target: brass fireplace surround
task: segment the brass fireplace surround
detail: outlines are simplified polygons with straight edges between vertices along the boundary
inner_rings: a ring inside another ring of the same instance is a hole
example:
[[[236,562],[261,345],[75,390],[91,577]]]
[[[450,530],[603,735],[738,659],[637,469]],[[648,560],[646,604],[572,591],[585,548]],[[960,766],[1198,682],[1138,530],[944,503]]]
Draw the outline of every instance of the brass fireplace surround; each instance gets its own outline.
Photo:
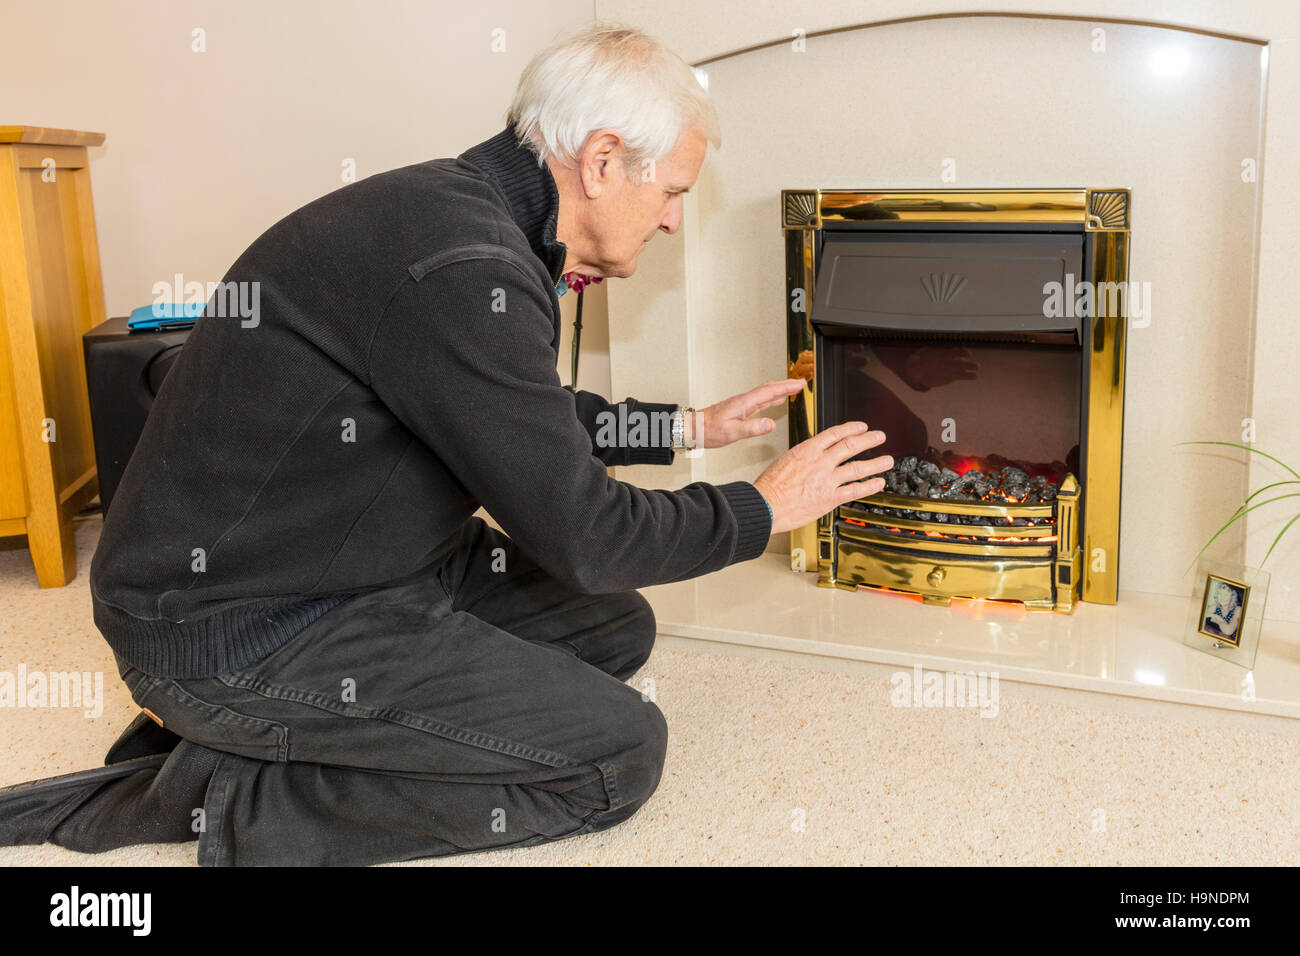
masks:
[[[1021,601],[1028,609],[1071,612],[1077,600],[1113,605],[1117,595],[1127,296],[1097,295],[1085,323],[1086,424],[1083,448],[1083,486],[1075,475],[1066,475],[1055,502],[1023,505],[912,497],[881,493],[842,506],[813,523],[791,532],[792,568],[818,572],[818,586],[853,589],[863,586],[918,593],[926,603],[946,604],[954,597]],[[782,190],[782,223],[786,245],[788,374],[807,377],[810,383],[791,400],[790,443],[796,445],[833,423],[818,423],[814,389],[818,381],[815,359],[810,373],[807,356],[817,356],[817,333],[812,321],[817,274],[818,232],[828,225],[873,222],[943,228],[942,224],[1024,224],[1032,229],[1057,224],[1086,233],[1085,276],[1099,289],[1102,283],[1128,283],[1129,189],[1056,188],[1052,189],[892,190],[796,189]],[[865,506],[982,516],[982,524],[963,524],[881,515]]]

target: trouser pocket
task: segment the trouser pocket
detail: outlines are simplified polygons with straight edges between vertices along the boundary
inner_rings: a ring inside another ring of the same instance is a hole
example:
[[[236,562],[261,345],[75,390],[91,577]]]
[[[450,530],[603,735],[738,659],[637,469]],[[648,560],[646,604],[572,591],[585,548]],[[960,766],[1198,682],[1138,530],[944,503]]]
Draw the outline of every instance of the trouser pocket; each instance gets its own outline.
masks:
[[[204,681],[187,681],[184,686],[176,680],[142,675],[134,684],[124,675],[136,703],[148,710],[168,729],[188,740],[210,748],[265,761],[282,761],[287,759],[289,742],[287,726],[279,721],[243,714],[224,704],[202,698]]]

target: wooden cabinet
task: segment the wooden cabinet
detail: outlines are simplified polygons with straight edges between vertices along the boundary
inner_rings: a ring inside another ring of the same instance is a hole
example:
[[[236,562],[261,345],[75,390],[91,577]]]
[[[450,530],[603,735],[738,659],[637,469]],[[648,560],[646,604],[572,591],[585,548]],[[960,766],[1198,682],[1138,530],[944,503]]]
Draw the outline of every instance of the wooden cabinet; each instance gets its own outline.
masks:
[[[81,335],[106,318],[86,147],[102,145],[105,134],[22,126],[0,126],[0,536],[25,534],[41,588],[63,586],[77,574],[73,519],[97,493],[98,486]]]

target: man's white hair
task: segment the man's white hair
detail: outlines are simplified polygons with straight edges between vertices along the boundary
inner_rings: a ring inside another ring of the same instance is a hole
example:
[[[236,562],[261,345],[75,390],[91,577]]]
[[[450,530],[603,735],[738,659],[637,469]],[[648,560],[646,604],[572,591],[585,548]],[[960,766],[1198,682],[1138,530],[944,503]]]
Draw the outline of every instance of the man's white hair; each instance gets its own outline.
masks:
[[[707,93],[688,64],[646,32],[617,24],[594,22],[538,53],[524,69],[507,117],[523,141],[536,151],[541,166],[551,159],[571,167],[591,134],[602,129],[613,129],[624,139],[624,167],[630,179],[638,174],[638,169],[669,154],[683,131],[697,127],[717,149],[722,145],[717,113]]]

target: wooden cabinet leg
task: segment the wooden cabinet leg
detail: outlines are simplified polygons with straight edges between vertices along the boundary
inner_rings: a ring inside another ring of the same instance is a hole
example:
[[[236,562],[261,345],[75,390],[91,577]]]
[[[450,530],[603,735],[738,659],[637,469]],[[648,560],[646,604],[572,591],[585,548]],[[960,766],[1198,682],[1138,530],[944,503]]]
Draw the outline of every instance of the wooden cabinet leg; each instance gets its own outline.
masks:
[[[64,517],[58,507],[47,507],[34,512],[27,518],[27,535],[29,548],[39,583],[41,588],[63,587],[77,575],[75,527],[72,521]]]

